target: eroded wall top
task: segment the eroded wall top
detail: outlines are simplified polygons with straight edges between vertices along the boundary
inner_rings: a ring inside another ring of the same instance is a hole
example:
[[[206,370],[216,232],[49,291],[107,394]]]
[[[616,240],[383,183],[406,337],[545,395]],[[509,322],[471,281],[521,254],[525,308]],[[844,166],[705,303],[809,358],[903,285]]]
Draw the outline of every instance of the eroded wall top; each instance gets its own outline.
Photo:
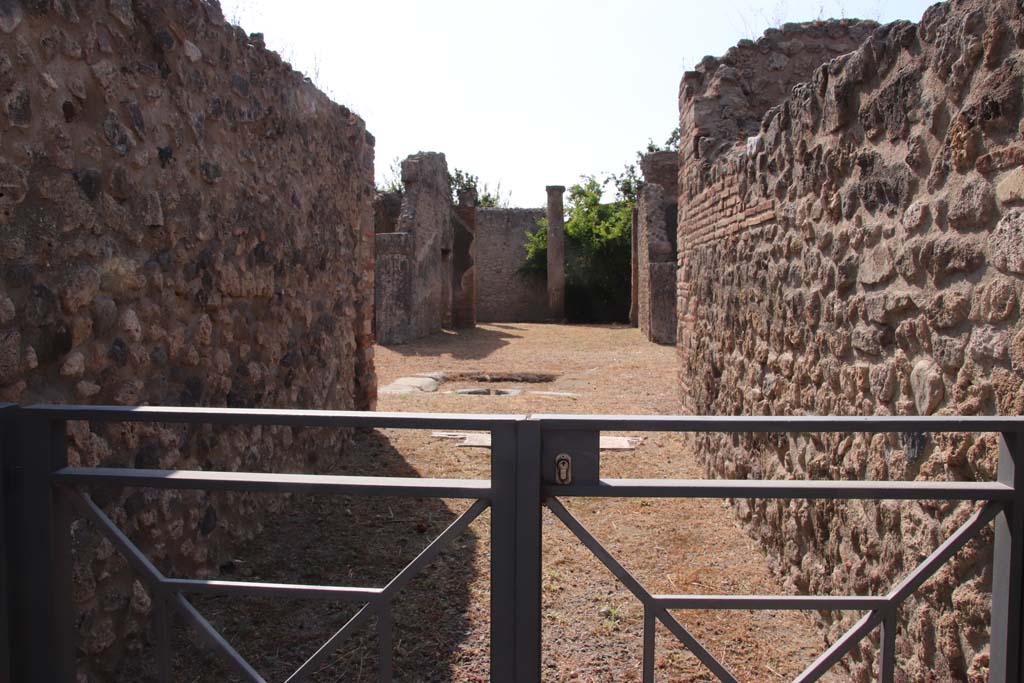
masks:
[[[767,111],[787,98],[795,84],[810,80],[816,69],[836,56],[855,50],[877,26],[875,22],[851,20],[830,20],[804,23],[788,23],[777,29],[769,29],[758,41],[743,40],[720,58],[706,56],[693,71],[687,72],[681,81],[679,95],[681,119],[681,152],[684,163],[696,158],[706,158],[721,146],[731,147],[736,140],[756,134]]]
[[[642,156],[639,164],[644,183],[656,185],[662,188],[666,202],[674,202],[678,192],[679,178],[679,154],[674,151],[658,151]]]

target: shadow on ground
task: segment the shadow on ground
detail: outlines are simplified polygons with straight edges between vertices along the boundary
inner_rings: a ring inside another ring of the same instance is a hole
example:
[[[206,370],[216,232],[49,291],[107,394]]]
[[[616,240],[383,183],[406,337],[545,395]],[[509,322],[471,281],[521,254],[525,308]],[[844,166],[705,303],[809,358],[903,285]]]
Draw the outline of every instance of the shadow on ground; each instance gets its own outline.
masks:
[[[281,513],[265,521],[262,533],[235,551],[235,559],[221,567],[220,579],[329,585],[382,587],[467,508],[469,502],[419,499],[296,496]],[[394,679],[404,681],[452,681],[452,664],[459,659],[470,659],[486,673],[488,644],[467,642],[470,585],[474,579],[479,525],[487,513],[403,589],[394,604]],[[284,681],[358,610],[358,606],[311,600],[193,598],[193,604],[267,681]],[[310,681],[378,681],[376,623],[373,618],[317,668]],[[174,681],[215,682],[240,680],[201,642],[192,629],[177,620],[174,630]],[[355,434],[344,474],[419,477],[381,432],[367,431]],[[117,681],[156,681],[151,641],[118,674]]]
[[[477,360],[486,358],[499,349],[509,345],[513,340],[520,339],[522,335],[514,333],[524,329],[512,324],[489,324],[485,327],[478,327],[470,329],[447,330],[404,344],[386,346],[390,351],[408,357],[431,357],[438,358],[445,356],[461,360]]]

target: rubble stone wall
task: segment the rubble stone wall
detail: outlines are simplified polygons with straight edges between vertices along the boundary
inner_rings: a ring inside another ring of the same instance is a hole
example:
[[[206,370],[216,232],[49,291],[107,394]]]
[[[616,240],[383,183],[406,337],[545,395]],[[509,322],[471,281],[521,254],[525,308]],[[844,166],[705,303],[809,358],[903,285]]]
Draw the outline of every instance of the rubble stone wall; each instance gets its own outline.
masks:
[[[460,246],[464,252],[460,256],[459,287],[454,287],[455,239],[455,223],[458,218],[453,207],[446,160],[442,153],[422,152],[406,158],[401,164],[403,188],[401,192],[381,193],[375,198],[375,226],[377,250],[383,249],[388,256],[378,259],[376,270],[376,340],[383,344],[400,344],[435,333],[452,324],[455,289],[459,290],[460,305],[466,303],[461,278],[470,265],[472,240],[467,226],[460,233]],[[398,266],[398,257],[404,265]],[[459,310],[465,312],[464,304]]]
[[[545,217],[545,209],[518,209],[479,208],[476,217],[477,224],[475,246],[477,306],[477,319],[481,322],[542,322],[548,318],[548,295],[544,277],[520,274],[518,270],[526,261],[526,234],[536,230],[541,219]]]
[[[411,338],[419,338],[440,331],[451,311],[451,282],[453,239],[451,191],[445,155],[438,153],[422,153],[408,157],[402,163],[402,179],[405,187],[397,231],[411,233],[413,237],[415,262],[411,312]]]
[[[752,127],[723,113],[744,110],[742,91],[751,93],[750,112],[765,108],[762,87],[737,89],[730,59],[712,60],[683,79],[679,96],[683,136],[679,216],[679,350],[684,401],[695,413],[738,415],[843,415],[1020,414],[1024,406],[1024,329],[1019,311],[1024,285],[1024,148],[1021,123],[1024,15],[1014,0],[956,0],[930,8],[918,26],[903,21],[866,31],[861,46],[814,69]],[[762,501],[736,501],[739,517],[768,550],[776,569],[794,590],[810,593],[879,594],[886,592],[967,517],[973,506],[937,503]],[[855,435],[699,436],[709,473],[721,477],[992,480],[996,474],[994,438],[975,436]],[[896,652],[903,680],[986,680],[991,549],[982,542],[957,555],[902,611]],[[773,79],[773,60],[786,43],[806,43],[801,27],[785,27],[762,38],[760,78]],[[872,680],[875,663],[868,644],[847,659],[855,681]],[[855,38],[868,25],[846,23],[806,28]],[[833,639],[852,621],[834,615],[826,621]]]
[[[225,22],[217,2],[198,0],[111,0],[107,2],[10,0],[0,7],[0,401],[345,409],[372,408],[376,391],[373,367],[373,140],[359,117],[331,101],[261,42]],[[347,435],[310,430],[72,423],[69,430],[72,465],[275,471],[329,470],[342,457]],[[256,533],[261,515],[276,504],[256,495],[139,491],[97,493],[96,499],[162,568],[179,576],[209,576],[234,541]],[[75,597],[80,614],[80,650],[99,680],[117,680],[108,668],[141,629],[152,602],[112,546],[79,528],[77,533]]]
[[[685,73],[680,88],[681,125],[680,132],[681,162],[704,158],[721,149],[729,149],[737,140],[758,134],[765,113],[788,97],[793,86],[809,80],[818,68],[833,58],[857,49],[877,23],[851,20],[786,24],[778,29],[770,29],[757,41],[743,40],[720,58],[706,56],[695,70]]]

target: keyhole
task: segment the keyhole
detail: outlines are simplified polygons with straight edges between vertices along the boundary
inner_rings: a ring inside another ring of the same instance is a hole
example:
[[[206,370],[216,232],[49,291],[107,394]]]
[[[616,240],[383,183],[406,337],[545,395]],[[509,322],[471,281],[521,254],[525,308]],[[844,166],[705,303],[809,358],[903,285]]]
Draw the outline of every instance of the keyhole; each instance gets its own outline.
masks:
[[[570,484],[572,480],[571,457],[567,454],[562,453],[555,457],[555,475],[556,483],[560,485],[566,485]]]

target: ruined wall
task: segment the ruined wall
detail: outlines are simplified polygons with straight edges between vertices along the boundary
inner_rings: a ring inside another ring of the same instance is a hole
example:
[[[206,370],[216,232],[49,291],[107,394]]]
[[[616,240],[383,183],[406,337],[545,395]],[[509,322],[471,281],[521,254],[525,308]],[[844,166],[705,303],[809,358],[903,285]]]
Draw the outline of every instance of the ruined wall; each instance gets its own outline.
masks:
[[[382,343],[398,343],[415,338],[412,328],[413,281],[416,273],[415,244],[411,233],[377,233],[376,238],[376,283],[375,297],[376,315],[375,336]]]
[[[629,324],[633,327],[638,327],[639,307],[639,281],[640,277],[639,268],[639,221],[638,208],[634,206],[631,213],[631,273],[630,277],[631,291],[631,295],[629,317]]]
[[[1020,414],[1024,404],[1024,332],[1019,311],[1024,279],[1024,181],[1021,124],[1021,80],[1024,16],[1013,0],[961,0],[929,8],[919,27],[903,21],[873,30],[857,51],[829,61],[764,116],[757,130],[704,123],[703,113],[717,109],[698,85],[712,74],[687,74],[681,86],[682,178],[679,214],[679,347],[684,401],[697,413],[758,415],[817,414],[873,415]],[[811,593],[878,594],[886,591],[966,518],[972,506],[947,504],[737,501],[738,514],[769,551],[776,568],[794,590]],[[992,439],[968,436],[857,435],[743,436],[698,438],[710,474],[724,477],[992,480],[996,461]],[[985,680],[990,552],[982,543],[955,558],[902,610],[896,657],[905,680]],[[870,681],[874,661],[867,647],[847,661],[857,681]],[[848,617],[829,621],[831,638],[851,622]],[[772,47],[762,77],[771,78]],[[787,32],[772,39],[779,50]],[[715,129],[733,136],[713,139]]]
[[[403,194],[399,191],[383,192],[376,194],[374,202],[374,223],[375,233],[391,233],[398,232],[398,221],[401,214],[402,198]]]
[[[476,323],[476,308],[477,304],[475,250],[477,199],[477,193],[474,189],[460,192],[458,204],[454,207],[453,218],[452,305],[452,325],[456,328],[473,328]]]
[[[0,5],[0,401],[350,409],[371,407],[375,394],[371,333],[373,277],[373,141],[359,117],[332,102],[261,43],[225,22],[217,3],[200,1],[12,2]],[[344,451],[345,434],[275,428],[259,429],[74,423],[69,430],[72,465],[304,471],[330,469]],[[275,505],[264,496],[134,490],[97,492],[96,499],[163,569],[180,576],[210,575],[234,540],[257,532],[261,512]],[[80,651],[98,667],[111,666],[124,647],[133,646],[151,602],[111,545],[80,529],[77,537],[75,598],[80,614]],[[96,680],[115,680],[117,675],[101,670]]]
[[[537,229],[538,221],[545,217],[545,209],[478,209],[475,253],[477,280],[477,319],[482,322],[541,322],[548,318],[548,295],[544,277],[525,275],[516,272],[526,261],[526,234]]]
[[[453,236],[451,217],[452,207],[448,171],[445,156],[439,153],[420,153],[402,161],[402,179],[405,187],[398,227],[398,232],[407,232],[413,235],[416,268],[413,288],[411,329],[414,339],[440,331],[451,311],[451,279]]]
[[[696,70],[685,73],[681,86],[681,162],[705,157],[721,148],[728,149],[739,139],[758,134],[765,113],[788,97],[793,86],[810,79],[815,70],[834,57],[856,50],[877,23],[858,21],[828,21],[784,25],[779,29],[770,29],[757,41],[743,40],[722,58],[704,57]]]
[[[402,343],[440,331],[443,326],[452,324],[453,284],[454,217],[446,159],[442,153],[422,152],[405,158],[401,165],[404,190],[400,194],[386,193],[377,196],[375,204],[376,239],[378,249],[386,248],[391,257],[398,257],[397,247],[404,245],[410,250],[401,256],[411,274],[408,283],[405,278],[406,267],[398,268],[394,260],[379,259],[376,271],[376,338],[382,344]],[[394,237],[400,234],[408,235],[408,239]],[[399,210],[395,216],[396,202]]]
[[[677,331],[676,302],[677,258],[676,236],[677,220],[678,156],[675,152],[665,151],[646,155],[640,162],[644,180],[638,195],[635,228],[637,232],[634,259],[636,263],[636,314],[639,328],[648,339],[657,343],[675,344]]]

